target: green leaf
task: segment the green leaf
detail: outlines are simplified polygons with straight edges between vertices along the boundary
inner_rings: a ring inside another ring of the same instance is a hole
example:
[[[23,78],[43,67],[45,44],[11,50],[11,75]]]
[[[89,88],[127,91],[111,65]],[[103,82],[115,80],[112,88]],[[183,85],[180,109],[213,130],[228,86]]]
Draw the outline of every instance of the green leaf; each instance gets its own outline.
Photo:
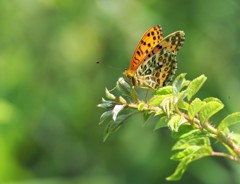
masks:
[[[186,122],[186,119],[184,117],[177,114],[174,114],[170,119],[168,123],[169,128],[173,131],[177,132],[179,128],[182,124]]]
[[[172,86],[166,86],[161,88],[160,88],[155,92],[153,97],[152,98],[148,100],[148,104],[155,106],[158,106],[164,99],[169,97],[172,96],[173,92],[172,90]]]
[[[187,88],[187,89],[189,92],[187,98],[189,100],[195,95],[202,86],[206,80],[208,78],[203,75],[200,76],[196,78],[197,79],[192,80]]]
[[[173,98],[171,95],[170,97],[164,98],[160,105],[162,108],[162,110],[167,114],[168,118],[172,112],[173,108]]]
[[[174,173],[170,176],[166,178],[166,180],[171,181],[173,181],[180,180],[185,171],[186,171],[187,167],[191,161],[192,161],[190,157],[185,157],[187,158],[182,159],[180,163],[178,165]]]
[[[199,115],[200,121],[202,124],[206,122],[209,118],[222,109],[224,106],[221,102],[220,100],[213,100],[215,101],[210,101],[202,106],[201,110],[199,111]]]
[[[180,94],[179,92],[177,96],[174,96],[174,105],[181,103],[183,104],[184,103],[183,99],[187,96],[188,92],[187,90],[183,90],[185,91],[181,91]]]
[[[104,133],[103,141],[107,141],[106,140],[109,136],[111,134],[115,132],[120,128],[124,121],[131,116],[136,113],[136,111],[128,114],[119,115],[116,120],[116,121],[111,120],[106,127]]]
[[[190,81],[189,80],[185,80],[182,85],[182,88],[187,87],[190,83]]]
[[[110,122],[106,127],[104,133],[103,141],[105,142],[106,140],[109,136],[111,134],[119,129],[122,124],[122,122],[114,121],[110,121]]]
[[[128,97],[131,100],[135,102],[137,102],[138,98],[136,91],[135,92],[134,87],[129,85],[130,84],[126,82],[123,77],[122,77],[118,79],[116,87],[117,87],[118,91],[120,91],[121,95]]]
[[[231,133],[231,137],[235,143],[235,144],[239,144],[240,140],[240,134],[236,133]]]
[[[208,137],[204,136],[198,136],[196,137],[192,137],[191,139],[185,138],[186,139],[181,139],[173,146],[172,150],[178,150],[185,149],[191,146],[210,146],[210,141]]]
[[[161,129],[159,128],[167,127],[169,119],[167,116],[164,116],[160,118],[160,119],[156,124],[154,130]]]
[[[138,96],[137,98],[137,94],[133,87],[129,85],[130,84],[126,82],[123,77],[122,77],[118,79],[116,87],[117,87],[117,88],[121,93],[121,95],[125,96],[131,99],[132,101],[137,102]]]
[[[199,159],[203,157],[210,156],[212,152],[212,148],[209,146],[201,145],[203,146],[189,146],[185,149],[181,151],[180,151],[175,154],[170,158],[171,160],[180,161],[186,157],[191,157],[192,161]]]
[[[162,103],[164,99],[171,97],[173,96],[169,94],[167,95],[154,95],[150,100],[149,98],[148,104],[152,105],[153,106],[157,106]]]
[[[165,86],[160,88],[153,94],[156,95],[162,95],[173,94],[173,90],[172,86]]]
[[[104,108],[105,109],[112,108],[115,104],[116,103],[112,101],[108,101],[103,98],[102,99],[102,103],[97,105],[97,107]]]
[[[186,79],[185,80],[186,73],[181,73],[183,74],[178,75],[175,79],[172,85],[173,87],[173,92],[175,97],[177,97],[178,94],[180,90],[181,90]]]
[[[164,114],[164,112],[160,107],[159,110],[155,112],[155,116],[162,115]]]
[[[188,92],[187,90],[181,91],[181,89],[189,84],[189,83],[190,82],[185,79],[186,73],[183,73],[176,77],[176,78],[173,83],[173,88],[174,100],[174,104],[178,104],[180,102],[187,96]]]
[[[199,129],[194,129],[190,131],[185,133],[180,136],[181,139],[191,139],[201,137],[206,137],[206,134],[201,132]]]
[[[105,94],[107,98],[111,100],[115,100],[116,98],[113,94],[112,95],[106,87],[105,90]]]
[[[184,90],[180,92],[178,96],[178,101],[182,100],[186,98],[188,94],[188,90]]]
[[[207,102],[217,102],[222,104],[221,100],[217,99],[219,98],[211,97],[207,97],[209,98],[206,98],[202,101]]]
[[[183,159],[183,158],[188,156],[192,154],[201,148],[200,146],[193,146],[195,145],[191,146],[185,147],[187,148],[182,151],[175,153],[177,154],[172,155],[170,159],[172,160],[179,161]]]
[[[197,98],[193,100],[189,106],[188,113],[189,116],[192,121],[196,115],[201,109],[202,107],[205,103],[203,102],[198,98]]]
[[[119,100],[122,104],[126,104],[128,102],[121,96],[119,96]]]
[[[223,130],[228,127],[232,125],[236,124],[240,122],[240,112],[235,112],[237,113],[233,113],[224,118],[221,122],[218,127],[219,130]]]
[[[109,120],[112,115],[112,110],[110,110],[105,112],[101,115],[99,125],[103,123],[104,123],[108,118]]]
[[[178,130],[178,132],[171,132],[171,134],[172,138],[177,139],[181,139],[179,138],[183,136],[184,135],[185,135],[193,130],[193,127],[187,124],[183,124],[185,125],[180,126]]]
[[[121,77],[121,78],[118,79],[117,84],[116,86],[119,91],[123,94],[127,96],[129,96],[131,88],[131,86],[124,80],[125,79]]]
[[[181,109],[186,110],[187,111],[189,107],[189,104],[187,102],[183,101],[179,101],[178,104],[178,108]]]
[[[124,109],[125,105],[115,105],[112,111],[113,116],[113,120],[116,121],[118,113]]]
[[[181,162],[178,165],[174,173],[170,176],[165,179],[173,181],[176,180],[180,180],[182,176],[186,170],[188,166],[191,162],[207,156],[210,156],[212,151],[211,147],[199,146],[191,146],[193,147],[189,147],[185,152],[186,153],[177,153],[180,155],[176,155],[170,158],[177,160],[179,160],[180,158]],[[179,159],[176,158],[179,157]],[[187,156],[184,156],[185,155]]]

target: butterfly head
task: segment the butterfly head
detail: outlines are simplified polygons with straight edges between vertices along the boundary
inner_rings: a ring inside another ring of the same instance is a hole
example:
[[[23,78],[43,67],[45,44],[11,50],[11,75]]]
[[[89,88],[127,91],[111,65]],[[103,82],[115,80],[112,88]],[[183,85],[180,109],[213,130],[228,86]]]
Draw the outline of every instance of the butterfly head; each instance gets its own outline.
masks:
[[[125,69],[123,73],[123,75],[125,75],[127,77],[132,78],[134,75],[135,71],[134,70],[126,69]]]

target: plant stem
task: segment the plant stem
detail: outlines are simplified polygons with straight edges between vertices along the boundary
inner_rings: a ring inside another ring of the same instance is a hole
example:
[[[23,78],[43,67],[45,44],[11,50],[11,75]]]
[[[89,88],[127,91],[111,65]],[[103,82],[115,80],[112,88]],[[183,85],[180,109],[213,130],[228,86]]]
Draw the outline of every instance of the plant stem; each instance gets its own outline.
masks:
[[[150,111],[159,112],[157,111],[162,110],[158,107],[153,106],[146,104],[145,104],[143,108],[143,111],[152,110]],[[138,108],[138,104],[132,103],[130,103],[126,105],[128,106],[128,107],[136,109]]]
[[[219,152],[212,152],[211,155],[212,156],[225,157],[234,161],[238,163],[240,163],[240,161],[237,156],[230,155],[225,153]]]
[[[208,121],[203,124],[203,125],[201,124],[199,119],[195,118],[194,118],[193,122],[197,122],[195,123],[191,123],[192,121],[189,116],[186,114],[182,112],[177,108],[177,113],[184,116],[184,118],[190,122],[192,126],[199,129],[208,135],[208,136],[218,140],[220,142],[226,145],[234,151],[234,153],[238,156],[227,155],[229,154],[223,153],[213,152],[213,156],[221,156],[226,157],[239,163],[240,163],[240,160],[237,158],[240,157],[240,147],[231,140],[230,136],[228,137],[223,134],[224,133],[220,131],[216,128]],[[153,106],[146,104],[145,104],[143,108],[143,111],[145,111],[149,110],[155,112],[155,113],[162,109],[159,107]],[[128,106],[128,107],[136,109],[138,108],[138,104],[132,103],[126,105]]]

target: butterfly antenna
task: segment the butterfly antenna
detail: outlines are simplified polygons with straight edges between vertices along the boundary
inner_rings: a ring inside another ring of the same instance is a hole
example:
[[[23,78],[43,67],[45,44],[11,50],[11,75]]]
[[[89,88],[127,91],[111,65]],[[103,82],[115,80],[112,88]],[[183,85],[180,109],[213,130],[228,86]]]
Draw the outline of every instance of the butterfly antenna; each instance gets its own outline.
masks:
[[[121,69],[110,65],[107,65],[100,60],[96,61],[96,64],[101,65],[102,65],[107,68],[113,69],[119,71],[123,71]]]

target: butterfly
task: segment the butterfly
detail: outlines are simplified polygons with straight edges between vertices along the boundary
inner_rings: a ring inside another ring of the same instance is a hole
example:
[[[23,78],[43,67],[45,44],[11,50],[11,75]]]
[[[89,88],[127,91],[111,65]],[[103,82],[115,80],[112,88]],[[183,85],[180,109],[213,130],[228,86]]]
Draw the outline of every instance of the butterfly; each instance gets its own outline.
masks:
[[[167,85],[172,79],[174,75],[177,68],[177,63],[176,56],[178,51],[182,46],[184,42],[185,38],[185,33],[182,31],[178,31],[174,32],[163,38],[162,28],[158,25],[151,27],[144,35],[138,44],[136,49],[131,60],[129,68],[123,72],[123,73],[135,87],[147,88],[152,90],[156,90],[160,87]]]

